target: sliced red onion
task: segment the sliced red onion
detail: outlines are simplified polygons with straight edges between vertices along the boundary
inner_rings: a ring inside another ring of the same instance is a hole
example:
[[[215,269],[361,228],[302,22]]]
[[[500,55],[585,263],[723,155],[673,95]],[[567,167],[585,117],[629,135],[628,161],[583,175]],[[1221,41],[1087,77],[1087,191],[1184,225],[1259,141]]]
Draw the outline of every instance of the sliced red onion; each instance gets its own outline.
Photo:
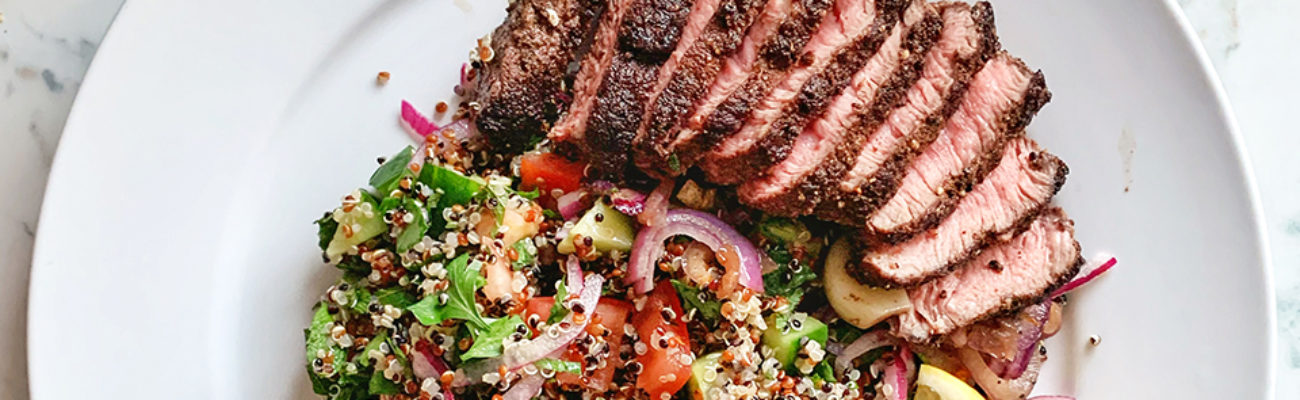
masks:
[[[1012,400],[1020,398],[1018,392],[1011,384],[1011,380],[1001,378],[989,368],[978,351],[968,347],[958,349],[958,356],[964,365],[971,373],[972,378],[985,393],[990,400]]]
[[[637,216],[639,222],[648,227],[652,227],[662,225],[666,214],[669,202],[669,198],[676,183],[672,180],[663,180],[647,197],[644,203],[644,210]]]
[[[730,226],[710,214],[690,209],[674,209],[666,212],[666,216],[660,225],[644,228],[637,236],[632,251],[626,281],[632,284],[638,293],[644,293],[653,287],[653,271],[658,260],[664,253],[664,241],[675,236],[687,236],[706,245],[716,252],[728,246],[734,248],[740,267],[740,283],[746,287],[759,292],[764,291],[761,273],[761,254],[750,241]]]
[[[1117,262],[1116,258],[1112,257],[1100,264],[1091,263],[1083,268],[1078,277],[1070,281],[1060,288],[1052,292],[1049,298],[1055,298],[1065,294],[1093,280],[1113,267]]]
[[[631,216],[636,216],[642,213],[646,207],[646,194],[630,189],[619,189],[610,196],[612,208],[622,213]]]
[[[443,128],[435,124],[426,116],[420,112],[412,105],[404,99],[401,104],[401,109],[400,120],[403,127],[411,136],[413,140],[422,143],[426,141],[425,137]]]
[[[1042,338],[1043,328],[1047,321],[1050,309],[1050,300],[1040,305],[1030,307],[1025,311],[1034,321],[1026,326],[1017,340],[1017,351],[1014,359],[1007,363],[998,362],[1001,366],[992,368],[1001,378],[1012,379],[1019,378],[1026,370],[1036,351]]]
[[[859,338],[843,348],[841,352],[836,353],[837,357],[835,361],[834,368],[836,372],[843,372],[851,368],[853,361],[864,354],[870,351],[881,347],[898,345],[898,341],[886,331],[882,330],[877,330],[862,334]]]
[[[574,320],[574,314],[570,313],[560,322],[547,327],[535,338],[507,346],[502,355],[501,360],[507,368],[514,369],[536,361],[552,353],[565,347],[583,332],[590,318],[584,318],[581,323]],[[604,277],[599,274],[590,274],[585,280],[577,302],[582,305],[585,310],[595,310],[600,297],[604,281]],[[561,326],[568,326],[563,330]]]
[[[586,194],[586,190],[577,190],[563,195],[556,199],[556,205],[562,217],[566,220],[572,219],[578,216],[584,209],[584,203],[581,201]]]
[[[586,186],[594,193],[599,195],[614,194],[617,188],[612,182],[605,180],[595,180],[590,183]]]
[[[583,275],[578,257],[574,255],[570,255],[566,262],[567,281],[566,282],[568,293],[580,293],[583,288]]]
[[[910,373],[908,366],[910,362],[911,354],[906,345],[900,347],[893,361],[887,365],[881,382],[882,386],[882,390],[888,400],[907,400],[910,387],[908,380]]]
[[[545,380],[539,373],[528,375],[517,382],[503,396],[503,400],[529,400],[538,394]]]
[[[428,378],[437,378],[450,369],[444,360],[440,357],[436,356],[432,350],[432,343],[427,340],[416,341],[415,348],[411,355],[412,370],[415,376],[422,380]],[[448,388],[444,387],[443,390],[444,399],[449,400],[454,400],[454,396]]]

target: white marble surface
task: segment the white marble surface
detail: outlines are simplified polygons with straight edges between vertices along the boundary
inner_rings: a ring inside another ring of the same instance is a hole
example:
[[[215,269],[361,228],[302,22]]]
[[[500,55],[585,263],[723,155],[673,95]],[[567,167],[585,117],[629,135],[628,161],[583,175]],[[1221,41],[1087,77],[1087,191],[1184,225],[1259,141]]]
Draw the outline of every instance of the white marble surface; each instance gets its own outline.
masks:
[[[123,0],[0,0],[0,91],[0,140],[7,144],[0,147],[0,192],[9,194],[0,209],[0,306],[0,381],[0,399],[26,399],[25,328],[26,287],[32,244],[48,170],[70,107],[96,49]],[[1300,71],[1300,54],[1293,42],[1300,37],[1300,2],[1289,0],[1178,0],[1196,29],[1224,83],[1242,128],[1258,180],[1272,248],[1278,297],[1278,399],[1300,399],[1300,163],[1294,155],[1300,140],[1286,119],[1296,111],[1300,82],[1295,71]]]

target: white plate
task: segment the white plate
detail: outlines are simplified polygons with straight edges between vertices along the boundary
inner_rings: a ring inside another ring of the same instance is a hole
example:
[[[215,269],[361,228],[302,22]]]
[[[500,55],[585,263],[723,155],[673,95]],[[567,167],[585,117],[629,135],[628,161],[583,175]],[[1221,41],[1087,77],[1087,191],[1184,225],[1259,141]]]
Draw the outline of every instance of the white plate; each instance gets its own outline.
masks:
[[[29,356],[32,394],[35,399],[111,398],[200,399],[311,398],[302,363],[302,330],[309,318],[309,307],[336,273],[320,264],[312,220],[368,177],[376,156],[391,153],[407,142],[395,123],[400,98],[428,107],[447,96],[472,39],[491,29],[502,19],[504,0],[460,0],[194,0],[185,2],[133,0],[125,6],[100,50],[68,122],[46,194],[31,281]],[[1033,123],[1029,133],[1068,162],[1073,172],[1058,200],[1075,219],[1085,252],[1118,254],[1118,269],[1074,296],[1065,331],[1050,341],[1050,360],[1038,392],[1074,394],[1083,399],[1261,399],[1272,394],[1273,313],[1271,287],[1254,187],[1230,113],[1204,55],[1171,1],[1020,0],[995,3],[1003,46],[1045,71],[1054,99]],[[377,71],[392,71],[392,81],[383,88],[373,84]],[[1097,348],[1085,344],[1094,333],[1104,340]]]

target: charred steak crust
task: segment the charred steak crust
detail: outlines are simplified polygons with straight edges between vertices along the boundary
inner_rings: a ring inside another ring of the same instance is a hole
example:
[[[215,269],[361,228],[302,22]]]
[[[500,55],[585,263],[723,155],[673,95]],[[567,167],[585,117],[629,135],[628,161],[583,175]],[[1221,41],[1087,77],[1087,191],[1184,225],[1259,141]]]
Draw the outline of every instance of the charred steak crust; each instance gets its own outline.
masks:
[[[1036,293],[1028,295],[1002,298],[998,306],[992,308],[981,315],[971,320],[972,324],[978,322],[1000,317],[1011,315],[1026,307],[1046,301],[1051,293],[1062,287],[1078,275],[1086,261],[1082,255],[1081,247],[1077,240],[1071,240],[1072,244],[1073,260],[1067,268],[1052,279],[1052,282]],[[1069,219],[1063,210],[1058,207],[1044,207],[1046,208],[1029,220],[1017,235],[1021,233],[1039,218],[1046,218],[1046,223],[1071,225],[1066,230],[1073,232],[1073,220]],[[932,342],[941,335],[931,335],[925,338],[907,337],[908,341],[919,342]]]
[[[710,170],[709,176],[722,183],[742,182],[753,177],[788,156],[791,145],[807,123],[821,114],[834,96],[843,90],[855,72],[865,65],[889,36],[895,24],[900,20],[905,9],[902,2],[892,1],[880,1],[877,6],[893,8],[877,8],[877,16],[868,29],[852,42],[837,50],[826,67],[808,79],[800,89],[795,99],[785,106],[779,118],[774,121],[760,140],[748,149],[725,160],[716,160],[717,168]]]
[[[766,41],[759,51],[760,56],[753,68],[755,72],[708,116],[702,126],[692,127],[701,131],[689,141],[678,146],[673,153],[677,158],[680,169],[685,169],[692,165],[718,142],[739,130],[750,110],[783,76],[785,71],[794,66],[794,62],[803,55],[802,49],[818,26],[826,13],[832,8],[835,0],[799,0],[792,3],[793,9],[783,21],[775,34]]]
[[[630,160],[628,152],[634,138],[636,130],[641,121],[643,108],[655,83],[660,64],[642,62],[629,53],[622,53],[615,56],[608,69],[588,123],[586,144],[588,153],[589,169],[585,176],[592,179],[608,179],[616,182],[623,177]]]
[[[474,123],[494,147],[504,152],[519,152],[533,135],[544,135],[566,105],[561,99],[570,63],[576,59],[589,25],[594,19],[588,17],[604,3],[594,0],[522,0],[511,3],[507,11],[507,18],[493,33],[492,47],[494,56],[490,61],[478,65],[475,102],[482,107],[474,114]]]
[[[620,49],[648,62],[662,62],[674,51],[680,38],[685,21],[693,6],[695,0],[635,0],[625,16],[619,32]]]
[[[665,88],[656,98],[645,121],[645,133],[634,143],[637,165],[647,172],[664,171],[676,175],[667,164],[667,147],[673,138],[674,128],[679,127],[700,98],[704,96],[721,69],[726,57],[739,48],[747,29],[764,7],[766,0],[722,0],[707,27],[685,53]]]
[[[906,90],[919,78],[928,50],[937,40],[942,29],[942,18],[937,14],[932,13],[909,28],[902,46],[904,56],[894,75],[879,88],[870,102],[858,105],[854,112],[858,114],[859,124],[867,128],[847,132],[834,151],[815,169],[788,190],[752,206],[773,214],[785,216],[801,216],[811,213],[816,206],[834,190],[840,177],[853,161],[858,150],[869,136],[865,132],[873,132],[889,111],[905,100]]]
[[[1046,85],[1045,79],[1041,71],[1036,71],[1032,77],[1023,99],[1014,106],[1011,111],[1003,115],[999,125],[1005,133],[999,138],[998,142],[981,154],[963,174],[945,182],[941,199],[920,218],[912,221],[888,231],[872,230],[869,226],[863,232],[870,242],[894,244],[901,242],[919,233],[938,225],[953,210],[963,197],[989,173],[999,162],[1003,148],[1009,139],[1024,134],[1024,129],[1036,114],[1051,98],[1051,94]]]
[[[915,286],[937,276],[948,274],[956,267],[976,256],[985,248],[1021,234],[1042,214],[1055,208],[1051,206],[1050,199],[1063,187],[1070,169],[1060,158],[1041,150],[1033,160],[1034,169],[1056,168],[1051,191],[1052,195],[1043,204],[1020,216],[1007,230],[984,232],[969,250],[952,261],[944,268],[938,269],[920,278],[902,281],[880,275],[881,266],[875,266],[865,262],[850,262],[846,267],[847,272],[861,283],[872,286],[890,288]],[[879,244],[872,238],[859,238],[864,248],[876,248]],[[862,256],[855,258],[862,261]]]
[[[980,36],[978,50],[969,57],[959,60],[954,67],[954,82],[943,102],[943,106],[927,117],[924,125],[908,135],[906,139],[907,145],[895,152],[866,183],[852,192],[845,192],[833,187],[822,188],[829,192],[814,212],[818,218],[852,226],[863,226],[871,215],[895,194],[912,159],[928,146],[936,138],[949,118],[957,111],[973,77],[1001,48],[997,35],[992,5],[985,0],[972,5],[972,17],[976,22]],[[869,124],[874,123],[878,125],[882,120],[863,119],[849,131],[849,136],[869,137],[873,132]]]

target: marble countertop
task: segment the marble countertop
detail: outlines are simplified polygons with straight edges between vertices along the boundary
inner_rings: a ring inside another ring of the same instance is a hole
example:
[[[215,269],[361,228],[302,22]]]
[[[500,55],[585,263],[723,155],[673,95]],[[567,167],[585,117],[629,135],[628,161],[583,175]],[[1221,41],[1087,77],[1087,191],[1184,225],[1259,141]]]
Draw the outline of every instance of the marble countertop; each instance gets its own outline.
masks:
[[[0,102],[0,137],[9,145],[0,147],[0,189],[10,199],[0,210],[0,285],[0,354],[9,355],[0,359],[0,398],[27,399],[25,333],[27,279],[31,252],[48,171],[69,110],[93,55],[123,0],[0,0],[0,80],[3,84],[3,96]],[[1279,344],[1275,358],[1278,369],[1277,399],[1300,399],[1300,168],[1293,154],[1300,142],[1287,118],[1293,114],[1297,102],[1286,99],[1300,92],[1300,80],[1276,78],[1293,77],[1300,68],[1300,52],[1283,50],[1295,48],[1290,41],[1300,36],[1300,2],[1289,0],[1177,0],[1197,31],[1223,82],[1240,124],[1258,180],[1275,269]]]

